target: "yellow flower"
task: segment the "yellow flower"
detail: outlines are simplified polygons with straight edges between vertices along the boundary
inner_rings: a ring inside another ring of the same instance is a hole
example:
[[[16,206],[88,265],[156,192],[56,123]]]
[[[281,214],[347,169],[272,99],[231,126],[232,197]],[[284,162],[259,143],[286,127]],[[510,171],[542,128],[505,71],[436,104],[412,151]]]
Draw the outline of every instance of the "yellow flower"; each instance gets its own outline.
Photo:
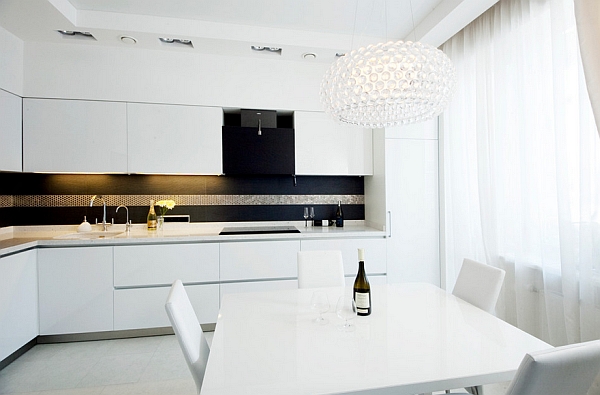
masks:
[[[166,214],[167,210],[172,210],[175,206],[175,202],[172,200],[163,200],[156,202],[156,205],[160,207],[158,210],[161,213],[159,214],[163,216]]]

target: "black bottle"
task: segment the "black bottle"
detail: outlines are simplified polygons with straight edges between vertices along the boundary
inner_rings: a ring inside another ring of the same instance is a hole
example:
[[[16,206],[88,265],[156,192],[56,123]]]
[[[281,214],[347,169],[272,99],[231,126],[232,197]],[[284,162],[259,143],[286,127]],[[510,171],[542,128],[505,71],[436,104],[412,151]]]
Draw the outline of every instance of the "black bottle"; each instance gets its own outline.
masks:
[[[341,201],[339,201],[338,204],[336,212],[336,227],[343,227],[344,225],[343,213],[341,205]]]

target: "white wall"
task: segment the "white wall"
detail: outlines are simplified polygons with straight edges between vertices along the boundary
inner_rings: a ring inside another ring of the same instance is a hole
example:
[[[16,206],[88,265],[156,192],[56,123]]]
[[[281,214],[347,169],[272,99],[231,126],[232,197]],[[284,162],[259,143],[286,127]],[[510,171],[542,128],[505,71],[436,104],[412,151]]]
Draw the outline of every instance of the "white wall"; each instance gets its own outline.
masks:
[[[322,111],[318,96],[321,79],[329,65],[304,61],[288,61],[199,54],[195,51],[159,51],[134,48],[121,48],[74,44],[58,44],[27,42],[25,46],[24,77],[24,97],[89,99],[164,103],[190,104],[227,107]]]
[[[23,72],[24,46],[22,41],[0,26],[0,88],[17,95],[22,96],[23,90]]]

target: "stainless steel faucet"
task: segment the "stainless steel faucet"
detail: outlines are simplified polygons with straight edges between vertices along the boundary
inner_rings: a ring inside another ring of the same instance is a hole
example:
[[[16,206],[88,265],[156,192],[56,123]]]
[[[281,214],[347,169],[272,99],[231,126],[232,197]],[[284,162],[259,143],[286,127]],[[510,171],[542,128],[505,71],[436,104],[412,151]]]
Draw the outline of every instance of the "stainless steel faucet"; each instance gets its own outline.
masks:
[[[106,202],[103,197],[102,195],[94,195],[91,199],[90,203],[90,207],[93,207],[94,202],[97,198],[102,200],[103,204],[103,219],[102,221],[103,231],[107,231],[109,225],[106,221],[106,206],[107,208]]]
[[[130,220],[129,219],[128,214],[128,210],[127,206],[123,205],[119,205],[116,209],[116,214],[120,208],[125,208],[126,212],[126,232],[129,233],[132,225]]]

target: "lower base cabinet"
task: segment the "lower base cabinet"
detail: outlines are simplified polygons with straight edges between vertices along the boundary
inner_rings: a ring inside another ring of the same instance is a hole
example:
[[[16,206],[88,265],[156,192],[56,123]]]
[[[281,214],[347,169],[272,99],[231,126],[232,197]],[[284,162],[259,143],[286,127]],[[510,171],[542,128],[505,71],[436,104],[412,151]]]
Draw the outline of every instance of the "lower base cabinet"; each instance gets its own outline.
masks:
[[[298,280],[277,280],[275,281],[258,281],[246,282],[226,283],[220,284],[220,295],[221,301],[225,294],[250,292],[258,292],[291,289],[298,289]]]
[[[51,248],[38,250],[39,302],[39,313],[40,335],[51,335],[109,331],[113,330],[113,248],[109,246],[97,247]]]
[[[165,327],[171,326],[164,306],[171,287],[156,287],[152,288],[126,289],[114,289],[114,330],[122,330]],[[199,322],[204,324],[216,322],[219,310],[219,284],[208,284],[206,285],[193,285],[185,286],[186,291],[193,306]]]
[[[0,362],[36,337],[38,333],[38,300],[37,289],[36,250],[31,250],[6,257],[0,258]]]

